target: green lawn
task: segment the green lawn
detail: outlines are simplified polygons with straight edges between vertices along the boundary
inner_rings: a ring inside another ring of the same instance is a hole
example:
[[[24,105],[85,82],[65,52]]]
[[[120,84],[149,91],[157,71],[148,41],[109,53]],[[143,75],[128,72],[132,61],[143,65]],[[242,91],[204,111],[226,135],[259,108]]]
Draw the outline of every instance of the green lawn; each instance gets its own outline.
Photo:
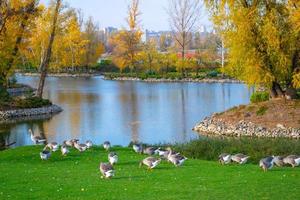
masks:
[[[60,152],[55,152],[48,162],[40,160],[39,154],[41,146],[32,146],[28,147],[22,147],[0,152],[0,199],[127,199],[131,200],[136,199],[140,200],[185,199],[294,199],[300,199],[300,168],[274,168],[265,174],[257,165],[247,164],[243,166],[236,165],[220,166],[218,162],[198,160],[187,160],[185,164],[181,167],[177,168],[167,162],[163,162],[156,168],[152,172],[138,166],[140,160],[145,157],[134,153],[131,149],[125,148],[114,148],[113,150],[119,154],[119,164],[115,166],[116,172],[116,176],[110,180],[101,179],[99,169],[98,171],[99,161],[107,161],[107,153],[101,148],[95,148],[84,153],[80,153],[74,150],[66,157],[61,157]]]

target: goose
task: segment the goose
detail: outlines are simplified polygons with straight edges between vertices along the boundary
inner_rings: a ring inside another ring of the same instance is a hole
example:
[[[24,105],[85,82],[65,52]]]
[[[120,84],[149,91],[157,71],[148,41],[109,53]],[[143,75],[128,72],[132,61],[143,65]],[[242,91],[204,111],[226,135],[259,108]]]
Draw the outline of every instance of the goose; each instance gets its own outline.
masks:
[[[245,155],[240,153],[236,154],[231,156],[231,160],[240,164],[245,164],[250,156]]]
[[[69,150],[66,145],[62,145],[61,148],[62,155],[65,156],[69,153]]]
[[[78,141],[75,141],[74,143],[74,147],[81,152],[83,152],[87,150],[87,145],[85,144],[78,144]]]
[[[231,161],[231,155],[226,153],[221,153],[223,154],[219,155],[219,161],[222,165],[227,164],[229,164]]]
[[[111,145],[109,141],[105,141],[103,144],[103,148],[107,151],[110,149]]]
[[[54,152],[58,150],[59,148],[59,146],[57,142],[50,142],[52,143],[48,143],[45,147],[44,149],[47,149],[48,148]]]
[[[283,159],[284,164],[288,164],[292,166],[293,168],[300,165],[300,156],[292,155],[290,155],[286,157]]]
[[[182,165],[185,161],[186,159],[187,161],[187,158],[177,153],[178,154],[173,154],[172,151],[170,151],[168,157],[168,161],[172,163],[177,167]]]
[[[281,156],[273,156],[274,158],[273,157],[273,162],[276,166],[281,167],[284,165],[283,159],[285,158]]]
[[[48,160],[50,158],[51,154],[51,152],[47,150],[42,150],[44,151],[40,152],[40,158],[43,160]]]
[[[77,139],[72,139],[70,140],[66,140],[62,143],[65,145],[70,147],[74,147],[74,143],[80,141]]]
[[[30,129],[28,130],[31,135],[31,140],[36,144],[46,142],[46,139],[39,136],[34,136],[34,134],[32,130]]]
[[[91,140],[87,140],[86,143],[88,149],[92,147],[93,145],[92,141]]]
[[[147,166],[149,170],[155,168],[161,161],[161,159],[160,158],[148,157],[144,159],[140,162],[140,167],[142,167],[142,165],[146,165]]]
[[[264,158],[260,160],[259,164],[259,168],[260,166],[263,170],[264,171],[266,172],[267,170],[272,168],[274,164],[274,156],[270,156],[265,158]]]
[[[162,150],[158,149],[157,151],[159,156],[163,159],[166,160],[168,160],[169,152],[171,151],[167,150]],[[177,154],[179,154],[178,152]]]
[[[118,161],[118,155],[114,152],[112,152],[108,154],[108,159],[110,164],[113,165],[117,163]]]
[[[140,153],[140,155],[143,151],[143,147],[142,144],[133,144],[133,149],[136,153]]]
[[[169,153],[169,152],[170,151],[166,150],[157,149],[157,154],[161,157],[167,158],[167,157]]]
[[[113,166],[109,163],[103,163],[101,162],[99,167],[100,171],[103,176],[100,177],[103,178],[112,178],[114,175],[114,170]]]
[[[180,155],[180,153],[178,152],[173,151],[169,146],[168,149],[167,147],[165,151],[163,151],[159,150],[159,154],[162,158],[168,160],[166,161],[170,162],[169,157],[171,155]]]
[[[153,147],[148,147],[144,149],[143,152],[145,154],[150,155],[154,155],[157,149]]]

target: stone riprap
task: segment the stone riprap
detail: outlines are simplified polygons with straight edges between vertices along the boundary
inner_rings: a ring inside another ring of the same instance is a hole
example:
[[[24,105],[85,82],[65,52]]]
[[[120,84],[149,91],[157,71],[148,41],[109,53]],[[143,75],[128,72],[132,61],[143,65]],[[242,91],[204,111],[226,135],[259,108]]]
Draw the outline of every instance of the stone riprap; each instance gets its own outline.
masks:
[[[145,79],[126,77],[117,77],[115,78],[105,77],[103,78],[107,80],[124,81],[136,81],[153,82],[190,82],[207,83],[244,83],[238,80],[232,79],[194,79],[190,78],[176,79],[168,79],[160,78],[162,79],[150,78]]]
[[[243,120],[233,124],[223,121],[225,120],[215,118],[214,114],[212,117],[208,117],[196,125],[193,130],[201,134],[202,133],[206,135],[221,136],[228,136],[239,137],[243,136],[252,137],[268,137],[275,138],[280,137],[300,139],[300,129],[296,128],[291,128],[285,127],[281,124],[277,124],[276,128],[268,128],[255,124],[251,122],[243,121]]]
[[[18,119],[22,118],[26,118],[35,116],[48,115],[52,115],[61,112],[62,110],[63,109],[56,105],[50,105],[52,106],[47,106],[38,108],[22,109],[8,110],[4,111],[0,111],[0,122],[3,122]]]
[[[99,73],[79,73],[75,74],[67,73],[49,73],[48,72],[47,77],[55,77],[62,78],[66,77],[79,78],[84,77],[82,78],[87,78],[97,76],[101,76],[101,74]],[[35,77],[36,76],[40,76],[40,73],[17,73],[20,75],[27,76],[31,76]]]

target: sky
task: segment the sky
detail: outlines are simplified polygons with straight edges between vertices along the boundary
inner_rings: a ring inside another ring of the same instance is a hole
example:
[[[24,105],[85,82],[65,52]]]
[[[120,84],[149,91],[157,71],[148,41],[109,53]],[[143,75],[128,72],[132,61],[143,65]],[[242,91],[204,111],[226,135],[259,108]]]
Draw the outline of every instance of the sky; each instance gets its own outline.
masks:
[[[63,0],[66,2],[72,7],[81,9],[83,11],[85,18],[92,16],[95,21],[98,22],[100,28],[104,28],[110,26],[118,28],[126,27],[126,23],[125,19],[127,14],[127,8],[131,1],[129,0]],[[168,0],[140,0],[141,20],[141,24],[143,29],[147,29],[156,31],[160,31],[169,30],[170,28],[168,17],[168,15],[166,11],[168,7]],[[208,15],[205,11],[205,7],[201,12],[201,19],[200,24],[209,27],[211,26]],[[51,0],[41,0],[41,2],[46,4]]]

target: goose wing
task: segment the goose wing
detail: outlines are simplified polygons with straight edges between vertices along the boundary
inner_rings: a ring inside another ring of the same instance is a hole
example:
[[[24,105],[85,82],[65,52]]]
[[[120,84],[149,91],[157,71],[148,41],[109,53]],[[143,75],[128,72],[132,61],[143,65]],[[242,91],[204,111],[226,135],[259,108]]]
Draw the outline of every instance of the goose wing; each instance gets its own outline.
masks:
[[[112,170],[113,170],[113,166],[111,164],[107,163],[100,163],[100,169],[102,172],[106,172]]]

